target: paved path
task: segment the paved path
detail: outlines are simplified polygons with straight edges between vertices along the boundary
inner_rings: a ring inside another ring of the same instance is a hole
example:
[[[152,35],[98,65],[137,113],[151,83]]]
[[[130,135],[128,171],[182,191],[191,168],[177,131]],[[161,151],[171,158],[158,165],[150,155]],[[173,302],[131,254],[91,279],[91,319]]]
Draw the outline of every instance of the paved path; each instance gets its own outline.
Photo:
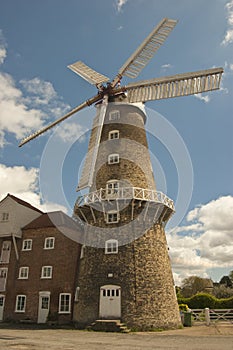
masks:
[[[149,350],[153,349],[158,350],[164,349],[171,350],[233,350],[233,324],[210,326],[195,326],[190,328],[186,328],[178,330],[159,332],[132,333],[128,334],[93,332],[59,329],[16,329],[0,328],[0,350],[93,350]]]

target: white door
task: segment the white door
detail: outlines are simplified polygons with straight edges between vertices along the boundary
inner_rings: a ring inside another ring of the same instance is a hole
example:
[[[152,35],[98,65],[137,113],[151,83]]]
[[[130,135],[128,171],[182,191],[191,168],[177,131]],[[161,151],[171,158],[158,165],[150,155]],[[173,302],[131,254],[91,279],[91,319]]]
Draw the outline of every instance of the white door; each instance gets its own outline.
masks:
[[[39,298],[38,315],[38,323],[45,323],[47,322],[47,318],[49,313],[50,299],[50,292],[39,292]]]
[[[5,296],[4,295],[0,295],[0,321],[4,320],[3,319],[4,306],[5,300]]]
[[[105,285],[100,288],[100,318],[109,319],[113,319],[120,318],[121,316],[121,289],[119,286],[113,285]]]

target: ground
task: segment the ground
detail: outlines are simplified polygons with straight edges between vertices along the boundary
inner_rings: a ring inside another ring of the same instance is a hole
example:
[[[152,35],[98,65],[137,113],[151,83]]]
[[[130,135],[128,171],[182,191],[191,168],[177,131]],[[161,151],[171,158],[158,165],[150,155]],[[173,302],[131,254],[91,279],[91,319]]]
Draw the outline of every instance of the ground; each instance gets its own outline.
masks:
[[[219,349],[229,350],[233,350],[233,323],[224,324],[219,323],[216,325],[207,326],[203,325],[188,327],[183,329],[159,332],[147,332],[141,333],[137,332],[128,334],[110,333],[80,331],[72,329],[57,329],[19,328],[0,327],[0,350],[55,350],[105,350],[109,349],[114,350],[143,350],[159,349],[180,350],[221,350]]]

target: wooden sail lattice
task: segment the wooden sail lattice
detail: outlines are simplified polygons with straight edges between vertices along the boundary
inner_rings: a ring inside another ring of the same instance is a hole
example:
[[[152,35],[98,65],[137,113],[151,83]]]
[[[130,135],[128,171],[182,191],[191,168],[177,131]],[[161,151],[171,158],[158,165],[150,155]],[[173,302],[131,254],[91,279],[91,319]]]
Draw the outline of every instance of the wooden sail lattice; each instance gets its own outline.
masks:
[[[183,96],[205,92],[212,90],[220,89],[219,88],[222,74],[223,70],[218,68],[214,69],[206,70],[192,73],[180,74],[173,76],[162,78],[145,81],[142,81],[138,83],[128,84],[125,88],[127,92],[127,97],[130,103],[141,102],[145,102],[151,100],[156,100],[175,97]]]

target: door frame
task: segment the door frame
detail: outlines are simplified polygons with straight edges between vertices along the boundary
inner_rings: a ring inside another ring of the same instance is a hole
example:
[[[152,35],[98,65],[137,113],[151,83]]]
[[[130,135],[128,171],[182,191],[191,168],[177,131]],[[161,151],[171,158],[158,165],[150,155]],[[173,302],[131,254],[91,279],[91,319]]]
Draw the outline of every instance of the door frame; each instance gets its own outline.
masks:
[[[46,323],[50,308],[50,298],[51,292],[49,291],[40,291],[39,294],[38,311],[37,319],[37,323]],[[41,308],[42,304],[42,299],[43,297],[47,297],[49,298],[48,309],[45,310],[48,310],[45,321],[41,322],[41,310],[44,310]]]
[[[3,304],[4,305],[0,306],[1,309],[2,307],[0,314],[0,322],[4,321],[3,320],[4,313],[5,301],[5,295],[4,294],[0,294],[0,298],[3,298]]]
[[[99,317],[102,319],[120,319],[121,317],[121,287],[118,285],[108,284],[110,285],[104,285],[100,287],[99,302]],[[115,304],[113,307],[113,313],[112,315],[110,309],[109,311],[109,306],[111,306],[111,303],[114,302],[114,298],[115,300]],[[113,289],[115,291],[113,295],[112,294]]]

